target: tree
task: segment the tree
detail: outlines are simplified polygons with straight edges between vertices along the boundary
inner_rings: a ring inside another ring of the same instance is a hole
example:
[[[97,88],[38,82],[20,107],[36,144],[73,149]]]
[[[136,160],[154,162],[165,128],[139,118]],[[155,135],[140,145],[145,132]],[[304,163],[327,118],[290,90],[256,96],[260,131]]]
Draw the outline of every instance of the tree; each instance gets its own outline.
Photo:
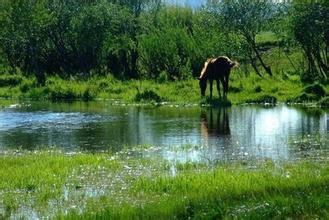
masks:
[[[139,44],[138,37],[141,33],[141,28],[143,25],[140,18],[143,12],[153,13],[160,9],[161,4],[163,0],[110,0],[110,2],[121,5],[125,7],[130,11],[134,18],[133,21],[133,28],[130,36],[132,40],[133,44],[130,44],[131,48],[130,55],[130,62],[131,64],[127,70],[128,72],[129,77],[135,78],[139,77],[137,64],[139,56],[138,51]]]
[[[266,27],[273,17],[274,9],[274,3],[270,0],[224,0],[222,1],[209,1],[208,4],[210,13],[215,13],[221,20],[222,25],[221,29],[225,29],[229,32],[234,32],[242,36],[246,44],[245,48],[249,57],[251,64],[258,75],[262,75],[261,74],[256,64],[257,59],[261,65],[268,74],[272,76],[272,72],[270,67],[266,65],[262,58],[259,48],[256,42],[256,35],[260,33]]]
[[[45,24],[48,20],[50,16],[44,9],[44,2],[40,1],[33,1],[16,0],[12,1],[4,1],[0,13],[0,25],[3,27],[0,33],[0,46],[4,53],[11,67],[18,67],[29,73],[34,73],[36,76],[39,84],[43,84],[45,81],[45,75],[41,65],[44,59],[46,43],[42,30]]]
[[[140,35],[138,40],[139,44],[138,50],[139,54],[138,64],[139,70],[143,75],[152,78],[157,78],[161,73],[166,74],[166,77],[172,80],[185,78],[189,76],[191,72],[192,64],[197,62],[196,57],[196,48],[198,47],[193,37],[193,13],[191,9],[185,8],[169,7],[159,11],[159,12],[153,27],[146,33]]]
[[[327,80],[329,72],[329,3],[326,1],[294,1],[292,9],[292,19],[291,28],[294,36],[296,40],[300,45],[303,51],[305,57],[308,63],[308,69],[306,73],[302,75],[302,79],[309,81],[320,80]]]

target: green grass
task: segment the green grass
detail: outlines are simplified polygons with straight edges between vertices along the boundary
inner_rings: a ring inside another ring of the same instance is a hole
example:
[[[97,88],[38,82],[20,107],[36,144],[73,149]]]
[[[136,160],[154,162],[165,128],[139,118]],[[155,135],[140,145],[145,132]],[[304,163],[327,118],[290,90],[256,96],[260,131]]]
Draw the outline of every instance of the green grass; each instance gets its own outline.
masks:
[[[91,100],[109,100],[127,103],[146,102],[146,103],[159,102],[167,102],[179,104],[197,104],[201,102],[198,80],[192,79],[176,82],[157,83],[156,81],[148,80],[134,80],[122,81],[114,79],[111,77],[100,77],[82,81],[80,80],[64,80],[57,77],[49,77],[44,87],[38,87],[33,83],[33,79],[24,79],[22,84],[16,86],[4,87],[0,87],[0,97],[8,99],[20,99],[43,100],[59,101],[78,100],[90,101]],[[283,102],[298,95],[302,90],[302,84],[292,77],[285,81],[279,76],[270,77],[266,76],[262,78],[253,74],[247,77],[239,70],[232,72],[230,88],[228,99],[234,104],[244,103],[248,100],[256,99],[265,95],[271,95],[276,97],[279,101]],[[213,94],[215,99],[219,97],[215,88]],[[209,88],[206,94],[209,97]]]
[[[30,213],[35,213],[40,217],[44,216],[71,219],[93,219],[97,217],[103,219],[183,219],[192,218],[197,219],[222,218],[226,219],[237,218],[255,219],[274,218],[327,218],[329,211],[329,165],[328,161],[316,162],[300,161],[276,163],[269,161],[248,162],[243,164],[220,165],[209,167],[204,164],[170,164],[162,160],[139,159],[128,159],[125,155],[106,153],[85,153],[67,154],[56,151],[46,151],[24,152],[17,151],[4,153],[0,157],[0,194],[3,199],[0,202],[0,217],[31,217]],[[170,167],[176,166],[176,174],[171,176]]]
[[[270,31],[265,31],[267,32],[263,32],[257,35],[256,36],[256,43],[261,44],[276,44],[281,39],[278,39],[277,35],[274,35],[276,34]]]

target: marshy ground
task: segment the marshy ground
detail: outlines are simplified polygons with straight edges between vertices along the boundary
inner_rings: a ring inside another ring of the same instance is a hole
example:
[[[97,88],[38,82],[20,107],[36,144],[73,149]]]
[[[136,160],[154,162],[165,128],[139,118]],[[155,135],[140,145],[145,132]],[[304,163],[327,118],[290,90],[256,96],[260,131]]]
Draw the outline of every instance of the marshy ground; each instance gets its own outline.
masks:
[[[303,159],[292,161],[255,160],[250,159],[232,163],[178,163],[169,162],[160,158],[136,158],[133,151],[90,153],[85,152],[67,153],[56,150],[47,150],[29,151],[20,150],[2,152],[0,158],[0,194],[2,199],[0,206],[0,213],[3,218],[26,218],[30,219],[43,217],[58,218],[96,218],[134,219],[157,218],[163,219],[212,218],[315,218],[328,218],[329,205],[328,201],[329,195],[328,183],[329,179],[329,171],[328,156],[323,156],[316,159]],[[140,151],[148,151],[153,149],[142,147],[134,149]],[[294,143],[299,146],[304,146],[304,143]]]

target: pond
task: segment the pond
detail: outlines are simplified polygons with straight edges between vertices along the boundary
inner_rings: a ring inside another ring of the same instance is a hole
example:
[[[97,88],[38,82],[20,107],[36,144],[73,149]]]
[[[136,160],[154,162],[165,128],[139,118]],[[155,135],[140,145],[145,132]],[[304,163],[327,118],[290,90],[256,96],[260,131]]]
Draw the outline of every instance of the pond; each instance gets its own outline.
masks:
[[[20,102],[16,103],[8,103],[0,108],[0,151],[20,148],[30,150],[38,148],[56,147],[68,152],[81,151],[102,151],[106,150],[118,152],[123,149],[135,151],[134,155],[149,157],[160,157],[172,161],[191,161],[195,162],[206,161],[234,161],[246,159],[256,159],[291,160],[306,157],[320,158],[327,155],[329,151],[329,111],[322,109],[305,109],[281,105],[274,107],[248,106],[235,106],[228,108],[162,106],[163,107],[114,105],[107,102],[94,102],[86,103],[82,102],[66,103],[31,102]]]

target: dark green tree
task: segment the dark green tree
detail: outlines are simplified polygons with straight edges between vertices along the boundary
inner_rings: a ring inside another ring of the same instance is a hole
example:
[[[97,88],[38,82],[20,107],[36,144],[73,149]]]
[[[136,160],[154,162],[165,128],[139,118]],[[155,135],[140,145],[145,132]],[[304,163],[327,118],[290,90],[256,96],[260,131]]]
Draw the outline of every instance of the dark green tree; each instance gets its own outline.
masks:
[[[308,64],[308,68],[306,72],[302,75],[302,79],[307,81],[322,80],[327,80],[329,72],[329,5],[328,1],[294,1],[292,9],[291,29],[296,40],[300,45],[302,49]]]
[[[192,66],[197,60],[197,50],[198,46],[194,38],[194,24],[193,19],[194,15],[192,10],[188,8],[167,7],[160,11],[159,12],[152,28],[147,31],[149,32],[139,36],[139,71],[145,76],[153,78],[157,78],[162,73],[167,75],[165,76],[171,80],[185,78],[191,76]]]

